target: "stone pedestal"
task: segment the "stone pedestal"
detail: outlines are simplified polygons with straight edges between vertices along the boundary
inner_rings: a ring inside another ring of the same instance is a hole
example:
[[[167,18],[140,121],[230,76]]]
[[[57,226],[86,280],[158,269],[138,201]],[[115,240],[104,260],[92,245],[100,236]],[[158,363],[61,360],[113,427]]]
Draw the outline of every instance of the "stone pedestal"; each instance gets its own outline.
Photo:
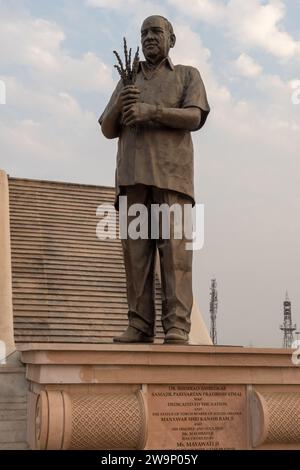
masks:
[[[279,349],[260,349],[232,347],[149,345],[72,345],[31,344],[21,347],[23,361],[27,366],[27,378],[30,383],[28,418],[28,442],[32,449],[175,449],[184,451],[202,449],[300,449],[300,368],[292,364],[292,351]]]

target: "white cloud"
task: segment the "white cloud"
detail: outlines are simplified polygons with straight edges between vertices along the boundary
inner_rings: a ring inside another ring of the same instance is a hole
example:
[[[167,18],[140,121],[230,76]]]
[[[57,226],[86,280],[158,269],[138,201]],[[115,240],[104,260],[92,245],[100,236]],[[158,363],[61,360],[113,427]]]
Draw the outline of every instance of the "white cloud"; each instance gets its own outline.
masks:
[[[175,47],[170,53],[174,63],[181,63],[187,65],[191,65],[199,69],[208,90],[207,89],[211,102],[214,103],[227,102],[230,98],[230,91],[222,84],[218,83],[211,60],[211,53],[209,49],[203,45],[201,38],[198,34],[191,30],[191,28],[185,24],[174,22],[174,27],[177,39]],[[188,43],[188,49],[186,46]]]
[[[216,0],[193,0],[189,1],[188,5],[180,0],[167,0],[167,3],[178,10],[183,11],[189,15],[198,17],[210,23],[215,24],[222,20],[226,11],[225,5]],[[103,8],[122,11],[122,9],[137,12],[137,9],[140,13],[151,14],[161,14],[161,8],[165,9],[161,2],[153,0],[86,0],[87,6],[99,8]]]
[[[0,163],[0,168],[7,170],[14,176],[27,177],[40,177],[53,180],[53,175],[59,175],[54,178],[67,181],[98,183],[103,178],[108,184],[113,184],[113,174],[109,166],[103,164],[110,151],[109,143],[101,137],[96,115],[92,112],[84,110],[73,96],[66,92],[38,90],[22,84],[20,80],[9,76],[4,77],[7,85],[8,97],[7,106],[3,108],[2,119],[0,123],[0,146],[1,150]],[[13,110],[18,110],[14,114]]]
[[[171,5],[175,7],[181,12],[195,19],[196,18],[218,26],[228,32],[234,41],[236,47],[250,48],[255,47],[262,49],[280,59],[290,59],[300,54],[300,42],[293,38],[288,32],[284,31],[282,24],[286,12],[285,7],[285,3],[281,0],[269,0],[267,3],[260,0],[231,0],[227,3],[222,1],[210,0],[201,0],[195,1],[187,8],[186,4],[180,0],[167,0]]]
[[[86,4],[89,6],[94,7],[104,8],[113,9],[119,9],[124,7],[129,8],[127,7],[133,6],[140,3],[140,0],[86,0]]]
[[[282,29],[281,23],[285,16],[285,5],[283,1],[279,0],[271,0],[265,4],[258,0],[247,1],[243,0],[231,0],[228,5],[227,10],[227,18],[230,25],[230,33],[235,40],[248,47],[259,47],[281,59],[290,59],[300,52],[300,43]]]
[[[262,68],[253,58],[248,55],[244,53],[242,53],[235,62],[235,67],[238,73],[243,76],[248,77],[256,77],[262,73]]]
[[[45,20],[28,16],[12,16],[0,16],[0,54],[2,67],[9,66],[24,66],[28,74],[36,80],[37,76],[58,88],[71,90],[76,89],[82,91],[96,91],[109,90],[113,85],[111,72],[105,64],[93,53],[87,52],[78,58],[73,57],[64,50],[63,45],[65,34],[56,24]]]
[[[90,181],[98,182],[100,174],[113,184],[113,177],[109,178],[109,170],[101,164],[100,158],[108,153],[108,143],[100,138],[99,127],[97,123],[98,116],[93,112],[85,110],[88,106],[84,99],[81,104],[74,96],[74,92],[85,92],[88,99],[102,93],[108,94],[113,87],[112,70],[94,53],[87,51],[80,56],[73,57],[64,47],[65,33],[55,22],[33,17],[23,10],[4,8],[0,2],[0,40],[1,76],[7,87],[7,105],[1,109],[0,142],[1,153],[0,168],[7,169],[15,176],[40,177],[48,178],[57,171],[60,175],[58,179],[83,181],[85,177]],[[95,168],[99,170],[98,176]],[[99,102],[99,114],[101,106]]]
[[[226,14],[226,8],[223,2],[218,1],[214,0],[194,0],[187,5],[187,3],[180,0],[168,0],[168,2],[171,6],[175,6],[179,10],[188,15],[195,18],[198,18],[211,24],[217,24],[222,21]]]
[[[85,0],[87,6],[95,8],[100,8],[110,10],[117,10],[120,15],[130,15],[130,28],[128,32],[130,34],[135,27],[139,29],[141,25],[143,20],[147,17],[156,14],[161,15],[167,17],[168,15],[165,3],[161,1],[157,0]]]

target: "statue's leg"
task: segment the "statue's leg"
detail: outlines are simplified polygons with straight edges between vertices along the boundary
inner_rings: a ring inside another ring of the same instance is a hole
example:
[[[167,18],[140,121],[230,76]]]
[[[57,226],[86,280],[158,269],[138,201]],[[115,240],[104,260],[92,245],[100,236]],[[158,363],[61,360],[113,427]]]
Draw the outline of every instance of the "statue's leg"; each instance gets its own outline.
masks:
[[[155,269],[156,241],[148,237],[148,239],[131,239],[129,235],[128,238],[122,241],[124,260],[126,275],[129,325],[151,337],[155,335]],[[149,187],[142,185],[137,185],[133,186],[128,186],[125,191],[128,209],[134,204],[144,204],[148,211],[151,195]],[[133,220],[137,218],[139,214],[127,217],[127,227]],[[147,220],[148,226],[149,229],[149,220]]]
[[[191,323],[191,314],[193,303],[192,280],[192,266],[193,252],[190,250],[186,250],[186,243],[191,240],[186,238],[184,228],[182,226],[182,239],[174,239],[174,218],[171,213],[170,222],[170,237],[164,240],[161,233],[157,244],[160,257],[162,292],[163,301],[162,304],[162,323],[165,334],[174,328],[184,331],[189,334]],[[191,220],[192,212],[192,208],[189,199],[180,194],[173,191],[163,190],[155,190],[155,199],[158,204],[166,204],[170,207],[177,203],[181,208],[182,214],[186,211],[189,211],[188,216]],[[181,220],[183,221],[183,215]]]

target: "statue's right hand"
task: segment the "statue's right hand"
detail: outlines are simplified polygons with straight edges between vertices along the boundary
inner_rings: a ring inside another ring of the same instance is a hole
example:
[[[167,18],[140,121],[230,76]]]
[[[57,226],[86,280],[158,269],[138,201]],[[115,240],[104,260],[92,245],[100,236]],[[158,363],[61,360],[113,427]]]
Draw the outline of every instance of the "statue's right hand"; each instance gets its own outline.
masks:
[[[123,110],[125,106],[136,103],[140,100],[140,90],[134,85],[129,85],[124,87],[120,93],[119,98],[119,104],[121,109]]]

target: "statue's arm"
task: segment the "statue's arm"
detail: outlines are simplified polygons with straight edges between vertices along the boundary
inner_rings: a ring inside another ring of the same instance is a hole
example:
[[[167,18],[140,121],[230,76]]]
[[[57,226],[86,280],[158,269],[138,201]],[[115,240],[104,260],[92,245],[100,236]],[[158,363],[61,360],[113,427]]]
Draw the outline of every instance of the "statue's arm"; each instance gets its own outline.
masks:
[[[102,132],[105,137],[109,139],[113,139],[119,137],[121,129],[121,117],[123,110],[125,106],[131,106],[139,100],[140,91],[136,87],[132,85],[122,87],[121,83],[119,83],[116,89],[111,98],[109,103],[101,117],[99,119],[99,123],[101,127]]]
[[[115,102],[110,108],[103,117],[99,119],[99,123],[101,127],[102,132],[105,137],[109,139],[113,139],[119,137],[120,131],[120,120],[122,108],[118,102]]]
[[[162,126],[190,131],[198,129],[201,121],[201,109],[197,107],[177,108],[170,108],[138,102],[124,107],[124,125],[130,125],[143,124],[150,122],[162,125]]]
[[[154,114],[154,121],[158,123],[168,127],[186,130],[191,131],[198,129],[201,121],[201,109],[196,107],[180,108],[166,108],[157,106]]]

